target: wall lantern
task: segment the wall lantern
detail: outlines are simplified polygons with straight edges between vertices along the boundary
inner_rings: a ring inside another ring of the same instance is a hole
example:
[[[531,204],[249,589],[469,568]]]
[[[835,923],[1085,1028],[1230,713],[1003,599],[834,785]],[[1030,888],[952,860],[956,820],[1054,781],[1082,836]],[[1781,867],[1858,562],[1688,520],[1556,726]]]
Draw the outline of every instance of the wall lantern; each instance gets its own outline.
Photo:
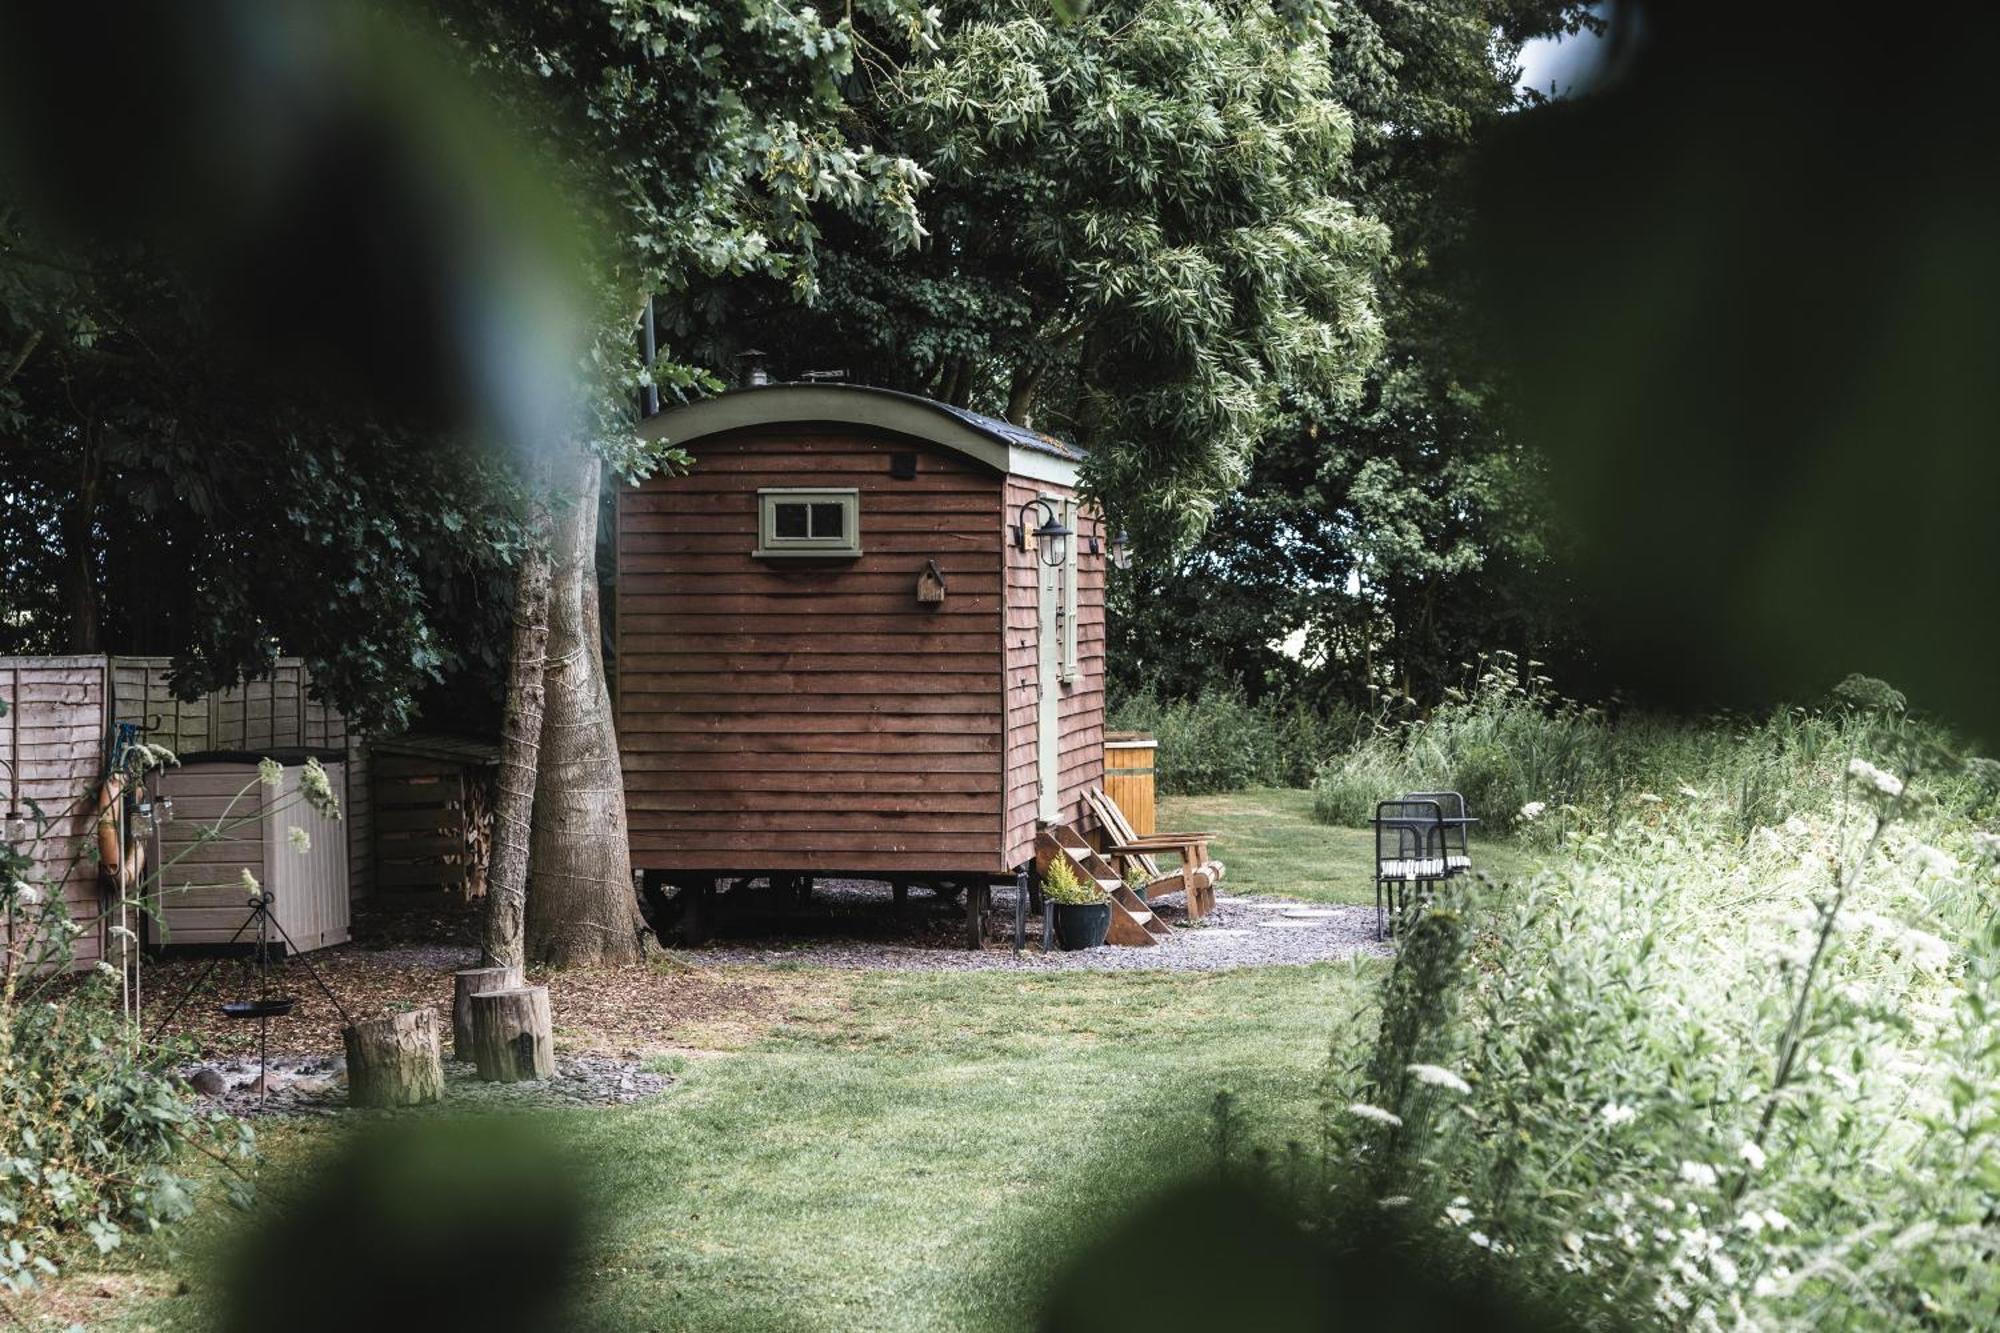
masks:
[[[1127,534],[1121,530],[1109,543],[1108,557],[1112,566],[1120,570],[1128,570],[1131,564],[1131,543]],[[1097,530],[1090,536],[1088,549],[1091,556],[1105,554],[1102,541],[1102,519],[1097,521]]]
[[[1056,503],[1047,497],[1039,497],[1023,503],[1020,510],[1020,521],[1014,526],[1013,533],[1015,543],[1023,549],[1027,549],[1027,536],[1033,537],[1042,562],[1052,567],[1062,565],[1067,555],[1067,540],[1074,534],[1072,529],[1062,523]],[[1030,511],[1037,511],[1044,516],[1044,520],[1037,528],[1029,529]]]

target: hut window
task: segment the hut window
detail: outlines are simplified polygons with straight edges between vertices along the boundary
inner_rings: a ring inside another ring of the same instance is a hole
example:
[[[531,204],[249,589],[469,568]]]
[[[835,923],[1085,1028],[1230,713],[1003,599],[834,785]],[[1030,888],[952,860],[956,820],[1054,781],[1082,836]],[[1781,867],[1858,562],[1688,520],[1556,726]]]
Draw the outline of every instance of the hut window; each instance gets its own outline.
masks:
[[[760,516],[758,547],[752,554],[761,558],[796,556],[829,557],[855,557],[860,556],[858,491],[850,489],[771,488],[758,491]]]

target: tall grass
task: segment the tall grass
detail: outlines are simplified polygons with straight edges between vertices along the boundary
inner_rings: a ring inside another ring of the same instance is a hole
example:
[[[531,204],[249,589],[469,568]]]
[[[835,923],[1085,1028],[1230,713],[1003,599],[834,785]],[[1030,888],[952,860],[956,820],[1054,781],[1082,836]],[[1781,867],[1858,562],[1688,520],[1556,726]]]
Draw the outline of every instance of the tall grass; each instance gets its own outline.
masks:
[[[1921,728],[1900,713],[1901,697],[1867,678],[1851,677],[1819,709],[1787,708],[1762,719],[1722,718],[1687,720],[1644,714],[1618,716],[1547,695],[1541,680],[1503,653],[1486,664],[1475,683],[1425,718],[1379,723],[1353,746],[1320,764],[1313,780],[1315,817],[1324,823],[1359,827],[1369,822],[1376,802],[1413,790],[1460,790],[1486,833],[1521,832],[1551,844],[1569,832],[1610,830],[1655,806],[1697,800],[1710,804],[1740,839],[1793,814],[1825,810],[1839,789],[1831,780],[1842,762],[1868,743],[1868,733],[1886,705],[1935,745],[1949,745],[1943,734]]]
[[[1404,784],[1483,772],[1488,810],[1544,803],[1529,832],[1558,851],[1530,882],[1496,888],[1454,881],[1407,925],[1374,1041],[1337,1047],[1329,1082],[1327,1144],[1347,1208],[1361,1195],[1431,1228],[1438,1265],[1501,1273],[1592,1321],[1677,1328],[1989,1328],[2000,1307],[2000,840],[1993,835],[1994,765],[1959,755],[1941,734],[1906,717],[1898,700],[1853,681],[1828,708],[1739,726],[1610,725],[1579,710],[1551,712],[1510,684],[1369,749]]]
[[[1215,689],[1193,698],[1166,701],[1146,692],[1115,702],[1107,721],[1108,730],[1150,732],[1159,742],[1155,762],[1157,789],[1166,795],[1197,795],[1236,791],[1255,786],[1307,787],[1328,755],[1347,750],[1370,734],[1370,724],[1354,711],[1342,708],[1318,709],[1299,703],[1251,702],[1239,692]]]

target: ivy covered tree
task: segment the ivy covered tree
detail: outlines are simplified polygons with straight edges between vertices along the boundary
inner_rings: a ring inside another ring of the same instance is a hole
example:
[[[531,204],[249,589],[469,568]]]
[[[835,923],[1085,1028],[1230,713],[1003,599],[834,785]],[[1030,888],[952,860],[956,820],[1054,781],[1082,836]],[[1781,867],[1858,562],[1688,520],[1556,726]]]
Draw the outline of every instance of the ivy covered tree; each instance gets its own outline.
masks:
[[[815,313],[804,321],[777,305],[746,335],[778,350],[786,371],[839,367],[860,380],[910,389],[1061,433],[1093,447],[1089,483],[1148,546],[1167,551],[1199,533],[1218,499],[1241,480],[1284,386],[1302,384],[1336,402],[1357,392],[1381,338],[1372,293],[1386,234],[1351,204],[1344,177],[1355,125],[1333,92],[1326,29],[1316,10],[1261,2],[1223,7],[1185,0],[1111,0],[1068,22],[1039,0],[956,0],[940,7],[934,33],[863,24],[862,57],[846,86],[857,135],[918,163],[925,173],[922,245],[906,254],[868,227],[827,218]]]

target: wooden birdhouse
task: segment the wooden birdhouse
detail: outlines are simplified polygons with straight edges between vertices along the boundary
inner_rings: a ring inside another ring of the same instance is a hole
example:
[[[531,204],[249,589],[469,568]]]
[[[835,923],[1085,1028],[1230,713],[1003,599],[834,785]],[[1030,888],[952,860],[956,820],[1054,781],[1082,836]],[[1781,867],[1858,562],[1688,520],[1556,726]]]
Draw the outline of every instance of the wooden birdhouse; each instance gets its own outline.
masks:
[[[919,574],[917,581],[916,598],[919,603],[936,605],[943,603],[946,595],[946,583],[935,561],[927,559],[925,567]]]

